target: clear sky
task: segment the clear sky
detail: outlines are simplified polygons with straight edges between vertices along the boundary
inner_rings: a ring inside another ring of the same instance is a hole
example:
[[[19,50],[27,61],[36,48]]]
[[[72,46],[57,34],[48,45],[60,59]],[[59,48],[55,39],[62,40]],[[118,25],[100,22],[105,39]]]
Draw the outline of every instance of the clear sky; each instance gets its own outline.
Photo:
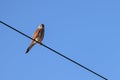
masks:
[[[120,62],[119,64],[120,58],[120,0],[58,0],[1,0],[0,2],[0,20],[3,21],[19,30],[30,36],[32,36],[38,25],[42,23],[45,24],[45,36],[43,42],[46,45],[58,51],[74,60],[87,67],[107,78],[110,80],[120,80]],[[31,40],[12,30],[1,24],[0,25],[0,39],[1,37],[0,44],[0,80],[104,80],[99,77],[74,64],[60,56],[42,46],[38,44],[33,47],[30,52],[26,56],[25,52],[31,41]]]

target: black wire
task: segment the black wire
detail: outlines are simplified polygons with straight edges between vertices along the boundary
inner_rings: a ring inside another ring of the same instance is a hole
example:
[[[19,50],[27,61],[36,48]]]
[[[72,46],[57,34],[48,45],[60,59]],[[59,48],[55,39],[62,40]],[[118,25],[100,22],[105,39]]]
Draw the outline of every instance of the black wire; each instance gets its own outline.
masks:
[[[108,80],[108,79],[104,77],[90,69],[86,67],[75,61],[71,59],[60,53],[53,49],[49,47],[44,44],[37,41],[36,42],[38,43],[50,50],[54,52],[68,60],[81,67],[85,69],[98,76],[104,79],[104,80]],[[15,31],[21,34],[26,37],[35,41],[35,40],[30,37],[24,33],[18,30],[7,24],[1,21],[0,22],[1,23]]]

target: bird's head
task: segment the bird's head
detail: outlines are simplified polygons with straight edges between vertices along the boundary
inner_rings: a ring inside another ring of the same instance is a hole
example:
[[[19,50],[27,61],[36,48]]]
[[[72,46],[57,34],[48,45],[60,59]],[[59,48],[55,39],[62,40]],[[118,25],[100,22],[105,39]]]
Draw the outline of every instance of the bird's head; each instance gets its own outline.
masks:
[[[39,25],[44,28],[44,24]]]
[[[44,24],[40,24],[38,28],[40,28],[38,29],[44,28]]]

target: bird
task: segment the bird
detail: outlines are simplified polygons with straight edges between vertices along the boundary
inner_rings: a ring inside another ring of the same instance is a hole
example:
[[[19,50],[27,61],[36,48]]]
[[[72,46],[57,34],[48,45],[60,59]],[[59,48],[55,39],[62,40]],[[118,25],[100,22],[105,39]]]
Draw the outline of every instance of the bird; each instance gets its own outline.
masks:
[[[42,41],[44,37],[44,32],[45,32],[44,28],[44,24],[40,24],[34,33],[32,39],[33,39],[31,43],[28,48],[27,48],[25,53],[27,54],[36,43],[39,42],[41,45],[42,43]]]

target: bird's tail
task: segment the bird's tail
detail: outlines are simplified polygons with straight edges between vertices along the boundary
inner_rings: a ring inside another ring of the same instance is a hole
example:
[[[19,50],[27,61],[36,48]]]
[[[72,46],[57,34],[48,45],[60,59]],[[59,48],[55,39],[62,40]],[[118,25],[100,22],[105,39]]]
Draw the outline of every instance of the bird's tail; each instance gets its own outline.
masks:
[[[33,41],[27,49],[25,53],[27,54],[35,44]]]

